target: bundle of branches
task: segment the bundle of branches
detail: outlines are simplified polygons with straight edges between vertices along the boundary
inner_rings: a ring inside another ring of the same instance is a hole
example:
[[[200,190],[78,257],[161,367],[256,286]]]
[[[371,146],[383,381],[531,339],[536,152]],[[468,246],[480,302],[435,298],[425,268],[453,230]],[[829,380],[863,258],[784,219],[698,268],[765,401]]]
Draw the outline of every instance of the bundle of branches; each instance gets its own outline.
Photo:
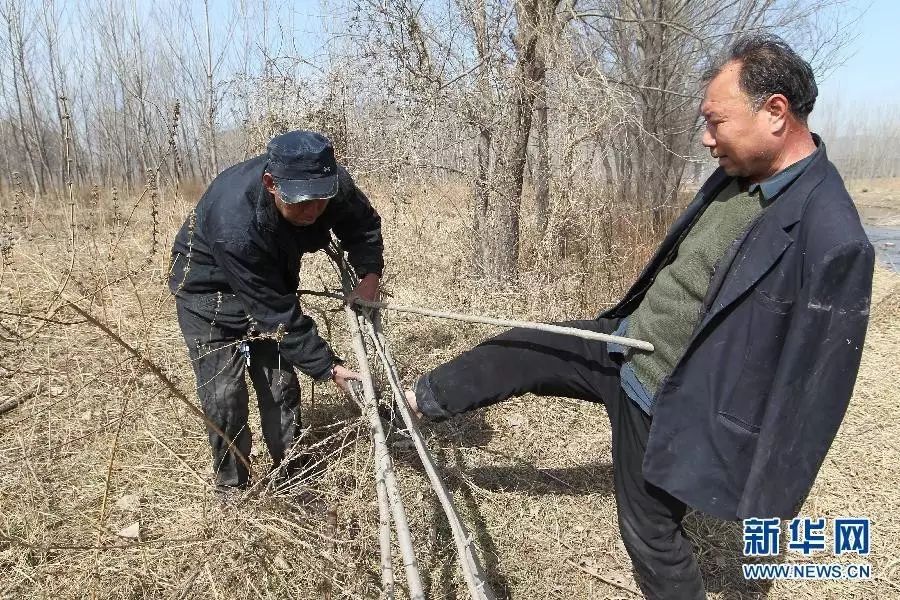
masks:
[[[371,344],[386,374],[392,391],[396,409],[401,416],[451,528],[461,568],[471,596],[474,600],[490,600],[494,597],[489,587],[473,543],[473,539],[460,518],[450,495],[435,466],[434,459],[417,427],[415,419],[406,403],[397,370],[388,348],[381,324],[380,316],[376,309],[357,309],[348,305],[344,308],[355,355],[362,380],[351,384],[352,395],[368,420],[374,448],[377,493],[379,508],[381,565],[383,593],[386,598],[393,598],[394,580],[391,565],[392,556],[390,522],[393,521],[404,564],[410,598],[424,598],[423,587],[405,511],[397,484],[393,463],[387,445],[364,339],[364,333]],[[358,282],[355,274],[345,259],[340,247],[334,243],[328,252],[341,279],[344,294],[346,298]]]

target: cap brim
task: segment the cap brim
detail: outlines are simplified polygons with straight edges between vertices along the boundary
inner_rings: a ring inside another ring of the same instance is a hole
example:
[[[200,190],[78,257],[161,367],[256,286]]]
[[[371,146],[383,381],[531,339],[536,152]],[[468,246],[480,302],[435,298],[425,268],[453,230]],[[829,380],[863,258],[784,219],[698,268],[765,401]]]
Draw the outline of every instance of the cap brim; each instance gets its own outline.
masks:
[[[274,180],[284,202],[290,204],[313,200],[333,198],[338,192],[338,176],[332,176],[306,180],[275,178]]]

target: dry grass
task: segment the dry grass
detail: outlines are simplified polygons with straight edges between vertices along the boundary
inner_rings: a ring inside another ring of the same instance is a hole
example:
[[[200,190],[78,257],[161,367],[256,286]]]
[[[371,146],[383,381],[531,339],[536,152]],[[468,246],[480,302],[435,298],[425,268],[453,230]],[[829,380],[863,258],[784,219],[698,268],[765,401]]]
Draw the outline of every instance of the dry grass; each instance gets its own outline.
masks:
[[[208,449],[201,425],[152,375],[139,370],[112,341],[86,323],[62,325],[0,314],[0,396],[10,399],[36,388],[38,392],[0,419],[0,597],[188,598],[372,598],[379,593],[377,514],[368,437],[354,406],[325,387],[303,383],[304,434],[324,461],[290,493],[276,493],[261,486],[224,511],[212,499],[207,481]],[[619,538],[612,493],[609,426],[602,407],[561,399],[527,397],[432,428],[429,444],[439,457],[464,518],[477,537],[496,590],[517,598],[614,598],[635,596],[589,573],[631,586],[630,564]],[[501,316],[553,319],[591,315],[622,292],[651,248],[655,234],[623,215],[593,218],[574,202],[554,223],[569,226],[571,245],[526,239],[522,260],[526,269],[521,290],[488,290],[468,279],[464,191],[451,187],[420,189],[403,196],[373,184],[367,188],[384,218],[388,264],[387,287],[398,301]],[[878,270],[871,324],[854,402],[802,514],[812,516],[863,515],[873,517],[873,580],[865,583],[778,583],[767,590],[770,598],[891,598],[900,585],[895,489],[900,478],[899,410],[900,276]],[[148,195],[139,205],[129,226],[122,225],[137,194],[114,203],[108,190],[78,198],[75,271],[63,292],[100,318],[164,370],[193,399],[193,378],[163,279],[171,237],[196,196],[164,192],[157,198],[161,251],[147,260],[152,228]],[[0,306],[7,312],[42,315],[62,285],[71,250],[66,198],[41,204],[32,219],[29,199],[4,198],[7,250],[0,282]],[[407,440],[397,431],[390,437],[429,597],[463,597],[465,588],[457,572],[451,536]],[[384,323],[405,381],[493,333],[493,328],[389,315]],[[753,598],[763,592],[741,579],[739,527],[693,514],[687,526],[698,547],[712,598]],[[339,350],[347,349],[340,312],[333,319],[327,300],[304,304]],[[303,288],[335,280],[322,257],[304,262]],[[141,538],[125,539],[115,533],[137,521]],[[266,469],[264,448],[252,458],[258,471]],[[78,320],[63,309],[53,319]]]

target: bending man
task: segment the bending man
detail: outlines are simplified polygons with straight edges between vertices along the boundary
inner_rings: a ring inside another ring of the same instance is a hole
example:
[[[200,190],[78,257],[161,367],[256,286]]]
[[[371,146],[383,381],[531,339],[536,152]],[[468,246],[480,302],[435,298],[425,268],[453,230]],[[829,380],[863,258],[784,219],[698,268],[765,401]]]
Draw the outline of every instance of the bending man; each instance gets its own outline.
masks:
[[[345,368],[317,331],[314,321],[300,311],[297,295],[301,255],[326,248],[333,232],[339,238],[361,280],[353,295],[372,300],[376,297],[383,268],[383,247],[379,216],[344,168],[337,165],[330,140],[311,131],[294,131],[276,137],[268,144],[267,153],[230,167],[215,178],[174,240],[170,290],[175,294],[178,318],[196,375],[198,393],[204,413],[234,441],[237,450],[247,458],[252,444],[248,424],[248,391],[244,377],[247,370],[257,394],[263,435],[276,468],[282,467],[281,476],[290,476],[294,465],[282,464],[300,429],[299,388],[295,368],[317,381],[331,380],[344,391],[348,380],[359,376]],[[217,488],[222,492],[248,485],[248,471],[221,436],[209,430]]]

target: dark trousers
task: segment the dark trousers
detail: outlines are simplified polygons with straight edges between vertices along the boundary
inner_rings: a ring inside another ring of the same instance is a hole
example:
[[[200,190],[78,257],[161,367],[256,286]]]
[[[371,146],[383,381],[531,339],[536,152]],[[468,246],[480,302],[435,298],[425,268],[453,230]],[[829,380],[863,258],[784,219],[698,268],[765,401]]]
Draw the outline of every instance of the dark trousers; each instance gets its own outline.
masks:
[[[299,400],[300,394],[298,381],[291,364],[280,356],[276,342],[267,338],[241,343],[248,336],[249,322],[239,302],[230,294],[211,295],[176,297],[177,315],[197,381],[197,391],[204,414],[233,440],[237,450],[249,459],[252,441],[248,425],[249,396],[245,376],[247,370],[256,392],[263,436],[275,466],[279,467],[299,434],[300,424]],[[245,487],[248,481],[248,469],[231,451],[227,441],[207,427],[212,453],[213,469],[218,486]]]
[[[420,409],[428,417],[443,418],[527,393],[566,397],[604,403],[611,423],[614,481],[620,532],[637,574],[640,587],[646,597],[654,599],[688,599],[705,598],[702,580],[691,543],[685,536],[682,525],[687,506],[663,490],[643,481],[642,464],[652,419],[626,396],[620,387],[619,364],[607,353],[606,343],[532,330],[514,329],[486,341],[425,375],[417,382],[415,392]],[[600,319],[566,322],[561,325],[607,333],[615,330],[617,321]]]

